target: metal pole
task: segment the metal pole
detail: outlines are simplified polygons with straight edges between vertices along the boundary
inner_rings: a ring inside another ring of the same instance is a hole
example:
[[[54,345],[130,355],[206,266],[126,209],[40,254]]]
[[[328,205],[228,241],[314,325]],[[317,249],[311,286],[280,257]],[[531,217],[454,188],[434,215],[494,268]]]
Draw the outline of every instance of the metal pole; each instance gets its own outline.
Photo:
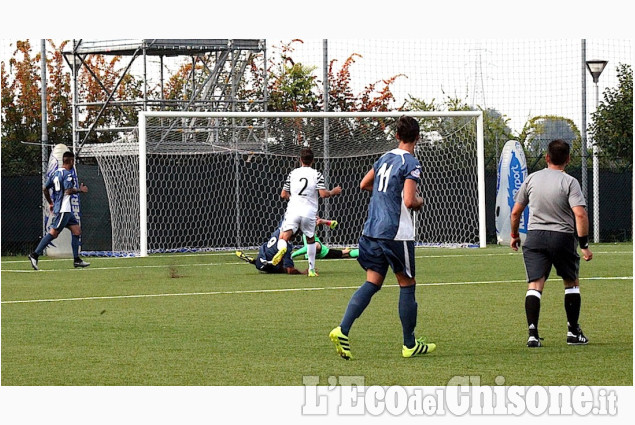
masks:
[[[582,38],[582,50],[581,54],[582,58],[581,68],[582,68],[581,90],[582,102],[581,150],[581,187],[583,195],[588,204],[588,186],[587,163],[587,142],[588,138],[587,133],[587,106],[586,83],[587,74],[586,65],[586,40]]]
[[[144,88],[143,97],[144,95],[143,104],[143,110],[146,111],[148,110],[148,95],[147,90],[148,86],[147,77],[147,52],[146,43],[144,39],[143,46],[143,76]]]
[[[593,139],[593,144],[593,223],[594,243],[599,243],[600,241],[599,207],[599,161],[597,140]],[[599,104],[599,86],[598,82],[595,82],[595,110],[597,111]]]
[[[139,227],[140,249],[140,256],[144,257],[148,256],[148,231],[147,227],[148,223],[147,214],[147,154],[146,137],[147,139],[146,128],[147,118],[143,110],[139,115],[138,123],[139,127]]]
[[[73,40],[73,57],[71,67],[72,65],[72,125],[73,129],[72,136],[72,140],[73,152],[77,152],[77,145],[79,136],[78,127],[78,97],[77,76],[78,72],[77,65],[77,60],[76,55],[77,47],[76,40]]]
[[[41,43],[41,127],[42,125],[41,134],[41,159],[42,181],[45,181],[48,169],[48,151],[47,147],[48,143],[47,114],[47,85],[46,62],[47,64],[46,55],[46,40],[42,38]],[[43,210],[42,219],[43,234],[46,233],[46,214]]]
[[[477,174],[478,196],[479,224],[479,247],[484,248],[486,247],[486,218],[485,195],[484,148],[484,120],[482,110],[477,117]]]
[[[324,141],[324,167],[323,171],[326,187],[330,189],[330,165],[329,134],[329,118],[325,116],[324,121],[323,137]],[[328,82],[328,40],[323,38],[323,88],[324,92],[323,96],[324,112],[328,112],[329,85]],[[330,200],[327,198],[324,204],[324,210],[325,218],[330,219]],[[325,240],[329,242],[330,233],[327,227]]]

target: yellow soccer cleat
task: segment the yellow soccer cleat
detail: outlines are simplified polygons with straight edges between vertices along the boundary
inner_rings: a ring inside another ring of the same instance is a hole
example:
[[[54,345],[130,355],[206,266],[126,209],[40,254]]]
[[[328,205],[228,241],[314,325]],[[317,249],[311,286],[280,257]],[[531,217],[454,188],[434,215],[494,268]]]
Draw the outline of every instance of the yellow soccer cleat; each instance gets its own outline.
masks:
[[[411,348],[404,346],[402,348],[402,355],[404,358],[408,358],[426,354],[433,352],[436,348],[436,344],[432,343],[426,343],[425,338],[421,337],[415,341],[415,346]]]
[[[340,326],[338,326],[329,333],[329,337],[334,344],[336,348],[338,354],[343,358],[347,360],[352,359],[350,348],[349,337],[343,334]]]
[[[317,272],[316,273],[315,269],[309,269],[308,272],[308,277],[315,277],[319,276]]]
[[[251,264],[255,263],[254,262],[254,259],[251,257],[246,255],[241,251],[236,251],[235,253],[238,258],[242,260]]]
[[[281,249],[276,253],[271,262],[274,266],[279,264],[282,260],[287,251],[287,247],[285,247]]]

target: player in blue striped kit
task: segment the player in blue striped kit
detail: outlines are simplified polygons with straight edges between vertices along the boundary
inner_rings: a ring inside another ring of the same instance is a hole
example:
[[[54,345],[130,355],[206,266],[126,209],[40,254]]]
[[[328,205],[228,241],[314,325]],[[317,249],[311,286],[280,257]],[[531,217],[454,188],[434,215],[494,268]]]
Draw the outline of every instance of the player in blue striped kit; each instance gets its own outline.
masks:
[[[410,210],[420,210],[424,200],[417,195],[417,185],[420,181],[421,165],[414,155],[415,146],[420,137],[418,123],[413,117],[401,116],[397,123],[397,138],[399,146],[383,155],[361,181],[360,188],[372,192],[367,218],[359,244],[359,253],[358,262],[366,271],[366,282],[352,295],[340,325],[331,331],[329,335],[339,355],[347,360],[351,358],[350,344],[348,336],[350,329],[354,322],[363,312],[370,302],[373,295],[380,290],[389,267],[393,269],[400,287],[399,312],[403,334],[402,357],[410,357],[430,353],[436,349],[435,344],[425,342],[423,338],[416,339],[414,334],[417,318],[417,305],[415,297],[414,225]]]
[[[84,193],[88,192],[88,188],[83,184],[78,186],[72,172],[75,158],[73,152],[65,152],[63,155],[63,166],[50,175],[46,184],[43,188],[43,193],[54,215],[51,221],[51,227],[49,231],[42,239],[35,250],[28,257],[34,270],[38,270],[38,264],[39,256],[43,254],[44,249],[54,240],[65,227],[71,231],[72,237],[71,242],[74,259],[73,266],[83,268],[91,265],[83,260],[79,257],[79,251],[81,231],[81,227],[74,214],[71,208],[71,196],[74,194]],[[54,189],[53,197],[49,194],[49,189]]]

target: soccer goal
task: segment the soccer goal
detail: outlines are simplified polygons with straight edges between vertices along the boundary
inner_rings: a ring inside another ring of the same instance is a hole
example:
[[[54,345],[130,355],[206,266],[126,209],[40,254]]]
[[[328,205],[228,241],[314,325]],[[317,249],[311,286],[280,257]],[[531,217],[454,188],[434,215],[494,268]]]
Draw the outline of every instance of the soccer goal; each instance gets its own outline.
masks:
[[[176,251],[246,249],[256,248],[266,240],[282,219],[287,203],[279,197],[286,175],[298,165],[299,151],[309,145],[317,156],[314,167],[322,172],[329,188],[339,184],[344,189],[341,196],[320,200],[320,216],[339,220],[340,226],[335,230],[318,229],[318,237],[330,246],[353,246],[357,244],[366,217],[369,193],[359,189],[359,181],[383,153],[397,147],[395,123],[399,116],[406,114],[418,118],[421,128],[421,138],[415,153],[423,167],[420,189],[425,205],[415,216],[417,245],[485,247],[485,210],[482,111],[443,112],[289,113],[269,112],[165,112],[140,112],[137,138],[92,148],[106,183],[112,223],[113,251],[145,256],[149,253]]]

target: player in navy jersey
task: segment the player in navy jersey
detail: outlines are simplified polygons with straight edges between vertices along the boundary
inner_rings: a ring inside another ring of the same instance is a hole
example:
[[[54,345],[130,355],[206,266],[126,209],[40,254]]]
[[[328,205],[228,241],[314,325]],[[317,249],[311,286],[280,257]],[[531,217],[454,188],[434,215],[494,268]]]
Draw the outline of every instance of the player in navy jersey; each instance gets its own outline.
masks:
[[[71,195],[88,192],[88,188],[84,184],[78,185],[71,171],[74,166],[74,154],[66,151],[63,155],[63,165],[51,175],[43,188],[43,193],[54,215],[51,221],[51,227],[49,231],[42,239],[34,251],[28,256],[32,266],[37,271],[39,256],[43,254],[44,249],[54,240],[65,227],[71,231],[72,237],[71,242],[74,259],[74,267],[86,267],[90,265],[79,257],[79,251],[81,231],[81,227],[71,208]],[[53,197],[49,194],[49,189],[53,189]]]
[[[370,302],[373,295],[381,288],[389,267],[393,270],[400,286],[399,311],[403,334],[402,357],[410,357],[426,354],[435,350],[436,344],[426,343],[423,338],[415,338],[414,332],[417,320],[417,305],[415,297],[414,226],[410,210],[420,210],[424,200],[417,195],[417,185],[420,181],[421,167],[419,162],[414,156],[414,148],[420,137],[418,123],[413,117],[401,116],[397,123],[397,138],[399,146],[383,155],[361,181],[360,188],[372,192],[363,233],[359,241],[359,253],[358,262],[366,271],[366,282],[352,295],[340,325],[331,331],[329,335],[339,355],[347,360],[351,358],[350,344],[348,334],[353,323],[363,312]]]
[[[259,270],[263,272],[270,273],[307,274],[308,270],[304,272],[296,269],[291,256],[292,248],[288,250],[277,264],[273,264],[272,260],[278,252],[277,244],[280,239],[281,229],[280,224],[267,241],[260,247],[256,258],[245,255],[242,251],[236,251],[236,255],[242,260],[254,265]]]

